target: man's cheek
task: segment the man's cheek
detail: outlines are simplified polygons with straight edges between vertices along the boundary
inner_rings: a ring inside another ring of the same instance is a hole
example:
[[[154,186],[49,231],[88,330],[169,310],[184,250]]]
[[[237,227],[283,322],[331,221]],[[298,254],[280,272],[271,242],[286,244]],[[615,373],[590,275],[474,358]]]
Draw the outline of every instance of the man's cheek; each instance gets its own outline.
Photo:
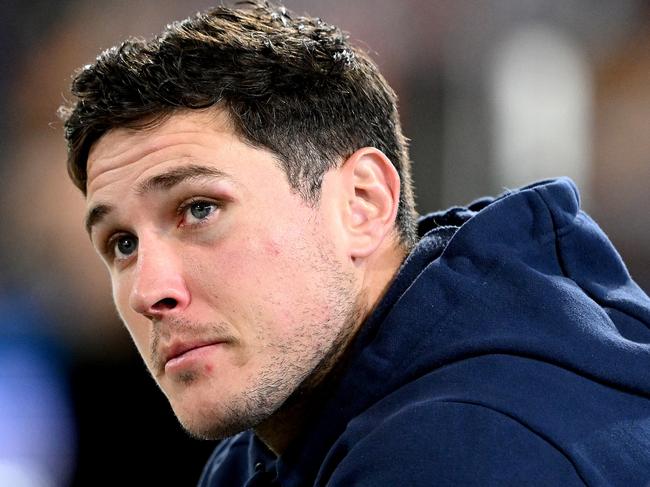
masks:
[[[137,316],[126,317],[120,314],[120,318],[128,332],[135,346],[148,368],[152,367],[151,345],[150,344],[151,339],[149,331],[149,322],[143,322],[141,323]]]
[[[126,306],[128,305],[128,294],[126,297],[122,287],[113,278],[112,283],[112,287],[113,301],[117,312],[120,318],[124,324],[128,327],[128,315]]]
[[[146,345],[145,343],[148,339],[148,320],[144,317],[133,310],[129,305],[130,287],[128,282],[112,279],[113,300],[119,317],[123,324],[127,330],[141,355],[146,359]]]

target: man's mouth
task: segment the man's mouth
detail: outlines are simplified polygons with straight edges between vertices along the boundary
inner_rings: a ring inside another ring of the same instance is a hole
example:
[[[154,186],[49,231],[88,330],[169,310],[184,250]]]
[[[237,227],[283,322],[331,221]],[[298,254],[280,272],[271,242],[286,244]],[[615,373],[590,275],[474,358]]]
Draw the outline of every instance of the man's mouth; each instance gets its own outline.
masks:
[[[215,348],[225,342],[221,340],[213,340],[185,341],[173,341],[170,345],[162,347],[160,353],[163,358],[162,364],[165,372],[172,372],[176,370],[190,365]]]

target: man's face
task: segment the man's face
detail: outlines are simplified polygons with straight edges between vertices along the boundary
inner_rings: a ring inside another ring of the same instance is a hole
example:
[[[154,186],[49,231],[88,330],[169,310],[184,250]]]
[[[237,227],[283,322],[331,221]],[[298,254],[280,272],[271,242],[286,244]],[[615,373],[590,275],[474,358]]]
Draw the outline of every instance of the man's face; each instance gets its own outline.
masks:
[[[229,128],[224,116],[211,111],[176,114],[158,127],[138,132],[119,128],[106,134],[93,147],[88,160],[88,218],[92,241],[110,271],[115,304],[149,370],[169,400],[184,428],[200,437],[224,437],[257,424],[273,413],[319,366],[337,348],[347,340],[360,316],[358,283],[337,231],[333,190],[325,180],[320,204],[312,208],[290,189],[286,176],[270,153],[244,144]]]

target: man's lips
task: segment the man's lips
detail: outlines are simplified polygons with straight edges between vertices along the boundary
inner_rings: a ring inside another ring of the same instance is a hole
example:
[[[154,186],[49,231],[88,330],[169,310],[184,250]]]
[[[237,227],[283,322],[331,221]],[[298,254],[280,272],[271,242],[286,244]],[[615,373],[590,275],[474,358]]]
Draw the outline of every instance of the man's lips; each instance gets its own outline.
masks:
[[[198,342],[174,342],[170,347],[163,348],[162,355],[164,359],[163,363],[167,364],[166,363],[175,358],[179,357],[184,354],[192,350],[213,344],[219,341],[200,341]]]
[[[182,356],[187,353],[200,348],[218,344],[224,342],[224,340],[212,339],[213,340],[190,341],[186,342],[176,341],[169,345],[162,347],[160,356],[164,357],[162,362],[163,367],[169,362],[174,359],[180,358]]]

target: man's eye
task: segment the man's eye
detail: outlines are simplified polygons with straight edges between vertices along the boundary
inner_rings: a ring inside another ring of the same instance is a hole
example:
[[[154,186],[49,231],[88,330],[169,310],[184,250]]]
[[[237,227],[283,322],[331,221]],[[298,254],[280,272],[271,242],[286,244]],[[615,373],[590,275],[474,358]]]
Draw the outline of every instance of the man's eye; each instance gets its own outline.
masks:
[[[138,242],[136,237],[129,235],[121,235],[114,240],[114,253],[117,258],[125,258],[131,255],[136,251]]]
[[[192,224],[207,218],[218,209],[217,203],[206,201],[194,201],[185,206],[184,211],[185,223]]]

